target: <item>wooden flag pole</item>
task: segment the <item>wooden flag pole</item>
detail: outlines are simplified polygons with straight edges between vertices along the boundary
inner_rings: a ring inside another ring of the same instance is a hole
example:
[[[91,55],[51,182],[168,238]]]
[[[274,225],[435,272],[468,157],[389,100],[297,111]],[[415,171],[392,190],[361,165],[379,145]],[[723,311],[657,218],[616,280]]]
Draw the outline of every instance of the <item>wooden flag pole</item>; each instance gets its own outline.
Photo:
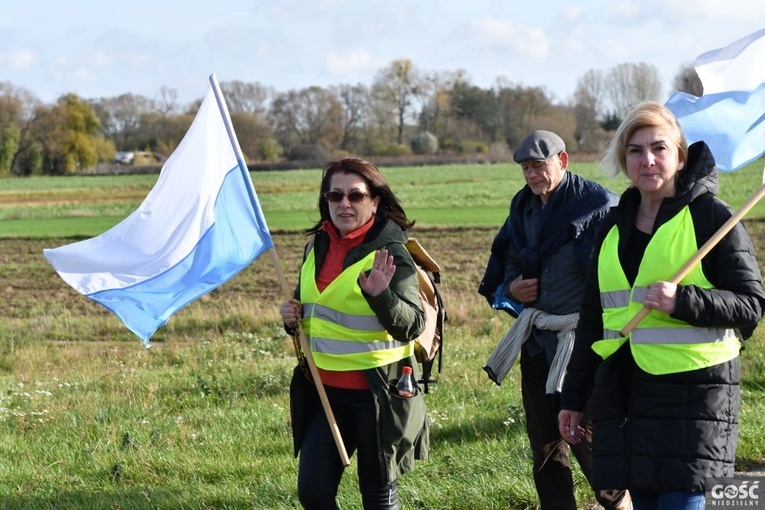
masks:
[[[677,284],[690,272],[693,267],[703,259],[712,249],[743,217],[765,194],[765,181],[761,186],[718,230],[678,271],[669,281],[670,283]],[[649,308],[643,307],[624,327],[620,332],[623,337],[627,336],[650,312]]]
[[[341,436],[318,371],[309,348],[305,334],[299,321],[298,329],[300,344],[306,359],[317,390],[342,462],[344,466],[350,466],[350,461]],[[245,178],[245,182],[249,183],[248,190],[252,204],[258,213],[258,218],[264,218],[254,191],[244,159],[230,119],[229,113],[225,103],[225,99],[220,89],[214,72],[209,78],[213,90],[240,169]],[[282,291],[287,300],[292,299],[287,284],[281,269],[276,249],[272,246],[269,250]],[[267,226],[263,226],[267,231]]]
[[[308,344],[305,334],[299,320],[298,322],[298,330],[300,345],[307,362],[324,410],[343,465],[347,467],[350,463],[346,450],[330,405],[323,385]],[[275,249],[270,249],[271,256],[275,266],[277,275],[284,294],[288,301],[292,297],[289,292],[287,286],[286,281],[281,271],[278,256]]]

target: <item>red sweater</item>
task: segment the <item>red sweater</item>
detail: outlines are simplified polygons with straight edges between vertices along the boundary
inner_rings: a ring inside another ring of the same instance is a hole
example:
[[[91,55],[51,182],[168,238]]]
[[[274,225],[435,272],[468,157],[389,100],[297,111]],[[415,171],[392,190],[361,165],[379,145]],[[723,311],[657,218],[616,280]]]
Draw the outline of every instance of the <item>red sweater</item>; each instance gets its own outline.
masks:
[[[360,228],[340,238],[338,231],[331,222],[325,221],[322,227],[328,234],[330,238],[330,245],[323,264],[318,273],[316,283],[320,293],[343,271],[343,263],[349,250],[362,244],[365,236],[374,223],[374,217],[369,222]],[[323,384],[329,386],[350,389],[369,389],[369,383],[363,370],[347,371],[334,371],[317,368]]]

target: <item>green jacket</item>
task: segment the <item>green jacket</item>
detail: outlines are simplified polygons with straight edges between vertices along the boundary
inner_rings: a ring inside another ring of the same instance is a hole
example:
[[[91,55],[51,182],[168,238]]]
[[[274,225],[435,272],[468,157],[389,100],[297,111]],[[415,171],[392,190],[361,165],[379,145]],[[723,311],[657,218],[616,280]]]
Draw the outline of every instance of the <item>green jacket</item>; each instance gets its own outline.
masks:
[[[367,370],[366,373],[378,412],[377,425],[381,467],[389,483],[412,469],[415,461],[427,459],[429,450],[429,426],[423,393],[418,390],[414,397],[402,398],[390,391],[390,384],[399,378],[403,365],[413,366],[416,374],[418,368],[413,355],[391,364]],[[374,250],[386,248],[393,257],[396,270],[386,291],[375,297],[365,295],[370,307],[393,339],[403,342],[412,342],[424,330],[425,320],[419,298],[416,266],[404,245],[409,234],[394,222],[378,219],[368,233],[362,244],[348,253],[343,265],[344,269],[365,257]],[[315,387],[305,377],[305,370],[301,367],[296,367],[290,389],[290,402],[293,434],[294,454],[298,455],[303,437],[306,417],[315,410],[315,406],[321,406]],[[317,271],[321,268],[329,245],[329,236],[320,231],[312,240],[315,252]],[[300,281],[293,296],[299,300]]]

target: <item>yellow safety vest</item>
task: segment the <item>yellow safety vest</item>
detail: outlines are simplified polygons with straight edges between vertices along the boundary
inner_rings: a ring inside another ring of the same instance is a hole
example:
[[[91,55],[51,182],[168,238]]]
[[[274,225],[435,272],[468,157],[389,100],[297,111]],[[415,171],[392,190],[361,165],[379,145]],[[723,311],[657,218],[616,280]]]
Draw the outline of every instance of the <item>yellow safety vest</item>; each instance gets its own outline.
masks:
[[[320,293],[315,280],[315,251],[311,249],[301,269],[300,295],[302,304],[302,325],[317,367],[328,370],[339,371],[362,370],[386,365],[412,355],[414,342],[404,343],[394,340],[383,327],[363,296],[358,281],[359,274],[372,268],[375,254],[371,253],[361,260],[347,268]]]
[[[605,360],[629,339],[633,357],[640,368],[649,373],[657,375],[684,372],[716,365],[735,358],[741,349],[738,330],[726,328],[706,328],[694,327],[663,312],[652,310],[627,337],[622,337],[620,331],[641,309],[648,286],[658,281],[668,281],[674,272],[697,252],[697,245],[692,216],[687,206],[655,232],[647,246],[633,288],[630,287],[618,258],[619,232],[616,226],[612,227],[605,239],[599,254],[598,269],[601,303],[603,310],[604,339],[593,343],[592,349]],[[694,285],[706,289],[714,288],[705,276],[699,262],[681,281],[679,285]]]

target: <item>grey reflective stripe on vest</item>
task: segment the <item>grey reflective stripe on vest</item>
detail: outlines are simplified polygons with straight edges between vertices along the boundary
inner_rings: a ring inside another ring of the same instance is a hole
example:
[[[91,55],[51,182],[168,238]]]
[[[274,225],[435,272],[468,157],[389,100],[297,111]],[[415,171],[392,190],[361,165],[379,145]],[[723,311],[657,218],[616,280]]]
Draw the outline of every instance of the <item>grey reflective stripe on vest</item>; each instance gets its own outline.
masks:
[[[312,352],[327,354],[342,355],[355,354],[378,351],[399,348],[402,344],[394,340],[388,341],[364,342],[345,341],[329,339],[325,338],[309,337]]]
[[[648,290],[646,286],[636,286],[633,290],[633,301],[643,303]]]
[[[684,344],[721,342],[738,338],[737,331],[733,329],[713,328],[637,328],[631,332],[631,341],[636,344]]]
[[[382,331],[384,329],[376,316],[358,315],[346,314],[320,304],[304,304],[302,307],[303,318],[308,317],[322,319],[342,326],[360,331]]]
[[[600,295],[601,304],[603,309],[615,308],[628,306],[630,297],[630,293],[629,290],[623,290],[619,291],[603,292]]]
[[[618,291],[602,292],[600,295],[601,302],[603,309],[623,307],[628,306],[630,299],[630,290],[620,290]],[[642,303],[644,300],[647,293],[647,287],[643,286],[636,286],[632,292],[632,297],[633,301]]]
[[[638,344],[679,344],[702,343],[711,343],[718,342],[740,338],[738,331],[733,329],[709,328],[684,328],[637,328],[633,330],[631,334],[632,342]],[[621,331],[606,329],[603,333],[603,339],[610,340],[622,338]]]

